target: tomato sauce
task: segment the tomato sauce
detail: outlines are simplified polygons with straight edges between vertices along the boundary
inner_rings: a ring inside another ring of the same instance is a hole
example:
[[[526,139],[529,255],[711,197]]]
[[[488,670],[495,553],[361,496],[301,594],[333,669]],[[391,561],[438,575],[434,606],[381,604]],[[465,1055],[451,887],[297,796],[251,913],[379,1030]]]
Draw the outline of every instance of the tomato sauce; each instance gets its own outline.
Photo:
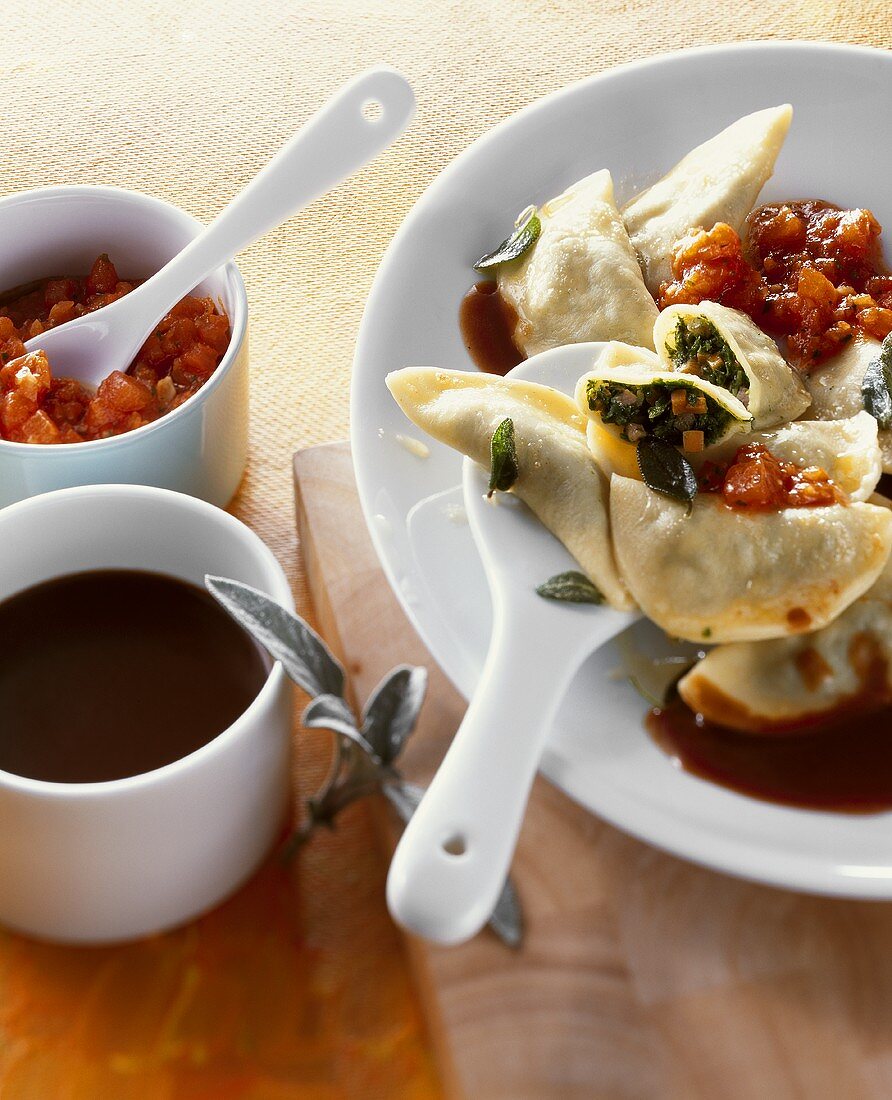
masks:
[[[210,378],[230,344],[230,323],[209,298],[184,297],[156,327],[126,372],[115,371],[102,382],[94,395],[78,381],[53,376],[51,365],[41,352],[25,353],[24,342],[57,325],[101,308],[130,292],[138,284],[120,278],[108,255],[99,256],[87,277],[49,278],[30,285],[26,291],[10,294],[0,305],[0,439],[23,443],[60,444],[88,441],[125,433],[159,418],[187,400]]]
[[[883,264],[880,243],[881,226],[868,209],[843,209],[818,199],[760,206],[750,215],[744,241],[730,226],[720,223],[709,230],[694,229],[677,243],[673,259],[673,280],[661,288],[659,306],[713,300],[748,313],[759,326],[772,335],[786,338],[790,359],[807,371],[839,352],[859,331],[881,340],[892,330],[892,277]]]
[[[698,485],[701,492],[721,493],[725,503],[730,507],[752,511],[771,511],[786,508],[848,504],[848,498],[821,466],[800,467],[792,463],[782,462],[763,445],[751,443],[740,447],[731,463],[726,466],[713,462],[706,462],[699,474]]]

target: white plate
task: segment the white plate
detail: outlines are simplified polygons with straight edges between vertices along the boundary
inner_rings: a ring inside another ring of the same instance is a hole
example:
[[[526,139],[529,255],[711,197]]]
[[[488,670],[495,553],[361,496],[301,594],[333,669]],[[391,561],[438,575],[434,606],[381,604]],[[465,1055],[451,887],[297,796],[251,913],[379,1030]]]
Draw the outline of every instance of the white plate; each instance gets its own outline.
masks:
[[[544,201],[588,173],[606,166],[613,172],[620,204],[664,173],[681,155],[743,114],[790,100],[796,109],[793,126],[763,199],[815,197],[870,209],[892,230],[892,143],[877,137],[877,118],[892,94],[892,53],[823,44],[764,43],[686,51],[615,69],[542,99],[485,135],[444,171],[412,210],[381,264],[363,319],[354,366],[351,437],[360,496],[375,546],[393,588],[437,661],[466,696],[473,691],[488,641],[491,609],[483,575],[467,526],[460,523],[461,458],[435,442],[427,460],[410,453],[395,436],[415,434],[382,382],[387,372],[407,364],[473,369],[458,331],[458,303],[475,278],[470,264],[503,237],[515,214],[529,203]],[[627,832],[693,861],[760,881],[821,893],[876,898],[892,897],[892,814],[854,816],[790,809],[748,798],[679,771],[652,742],[641,725],[646,705],[624,682],[609,677],[619,663],[616,653],[606,648],[587,662],[568,693],[542,765],[545,774],[578,801]],[[517,675],[535,675],[535,639],[531,639],[530,667]],[[434,505],[418,505],[439,493]]]

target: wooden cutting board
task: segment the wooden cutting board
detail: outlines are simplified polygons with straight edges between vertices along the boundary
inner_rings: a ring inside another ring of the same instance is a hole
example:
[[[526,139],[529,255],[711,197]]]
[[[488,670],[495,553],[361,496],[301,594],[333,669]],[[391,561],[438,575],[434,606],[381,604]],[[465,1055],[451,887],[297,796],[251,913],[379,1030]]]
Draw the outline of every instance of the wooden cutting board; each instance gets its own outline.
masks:
[[[540,777],[535,786],[513,869],[527,924],[524,947],[512,952],[486,932],[461,948],[439,949],[410,938],[410,952],[448,1095],[476,1100],[615,1097],[744,1100],[892,1097],[892,905],[812,898],[737,881],[665,855],[605,825]],[[360,699],[397,663],[425,664],[432,675],[422,718],[402,761],[407,779],[427,782],[462,717],[464,702],[432,660],[400,608],[380,570],[361,516],[347,443],[302,450],[295,458],[299,532],[320,630],[344,661]]]

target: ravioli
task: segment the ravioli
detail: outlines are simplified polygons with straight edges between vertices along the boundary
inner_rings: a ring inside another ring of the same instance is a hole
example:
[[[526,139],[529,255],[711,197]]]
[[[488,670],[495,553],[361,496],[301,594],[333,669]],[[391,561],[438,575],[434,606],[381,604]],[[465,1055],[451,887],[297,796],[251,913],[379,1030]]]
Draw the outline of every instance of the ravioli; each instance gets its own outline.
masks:
[[[606,472],[637,478],[636,443],[649,434],[679,446],[692,443],[687,433],[695,433],[701,447],[721,442],[730,436],[749,431],[752,418],[743,404],[728,391],[702,378],[667,370],[654,353],[612,341],[605,347],[592,370],[581,378],[575,391],[578,407],[589,419],[588,442],[595,459]]]
[[[643,612],[670,635],[692,641],[733,642],[775,638],[816,630],[828,624],[875,583],[892,550],[892,511],[867,503],[784,509],[776,512],[748,512],[727,507],[718,494],[697,494],[691,509],[648,488],[643,482],[614,475],[611,482],[610,511],[614,550],[620,574]]]
[[[760,192],[772,172],[792,119],[792,107],[787,104],[746,115],[689,153],[662,179],[632,200],[623,210],[623,216],[632,244],[639,256],[648,290],[656,299],[662,284],[670,280],[672,254],[677,241],[692,228],[710,229],[718,222],[728,223],[739,233]]]
[[[489,468],[491,438],[496,427],[508,416],[513,420],[519,475],[512,489],[530,508],[540,521],[561,541],[612,606],[625,610],[635,606],[617,571],[610,539],[607,480],[587,450],[585,423],[572,399],[556,390],[535,383],[467,372],[422,368],[406,368],[389,374],[386,380],[392,394],[406,415],[429,435]]]
[[[745,642],[716,646],[683,677],[677,687],[686,704],[709,720],[749,732],[770,732],[815,721],[840,708],[857,706],[860,700],[875,705],[892,702],[892,565],[888,562],[874,586],[828,626],[809,635],[759,642]]]
[[[752,416],[754,429],[768,428],[797,419],[810,405],[811,399],[802,378],[782,357],[774,341],[760,329],[746,314],[714,302],[704,302],[697,305],[675,305],[664,310],[657,319],[653,335],[656,351],[667,367],[703,377],[727,389],[745,405]]]
[[[870,415],[863,411],[850,418],[831,421],[798,421],[778,428],[750,433],[744,443],[764,446],[779,460],[804,468],[821,467],[851,501],[866,501],[875,490],[882,472],[882,457],[877,441],[877,421]],[[707,461],[726,463],[732,461],[742,440],[732,437],[689,458],[697,470]]]
[[[861,387],[868,365],[880,355],[881,344],[878,340],[859,334],[836,356],[807,375],[805,381],[811,396],[811,405],[808,411],[808,419],[831,421],[853,416],[864,409]],[[878,437],[884,473],[892,473],[892,430],[879,430]]]
[[[657,308],[642,279],[636,256],[614,201],[613,184],[609,171],[603,170],[586,177],[540,209],[541,233],[532,248],[520,259],[500,265],[497,277],[500,293],[518,314],[513,341],[527,356],[570,343],[616,339],[650,347]]]

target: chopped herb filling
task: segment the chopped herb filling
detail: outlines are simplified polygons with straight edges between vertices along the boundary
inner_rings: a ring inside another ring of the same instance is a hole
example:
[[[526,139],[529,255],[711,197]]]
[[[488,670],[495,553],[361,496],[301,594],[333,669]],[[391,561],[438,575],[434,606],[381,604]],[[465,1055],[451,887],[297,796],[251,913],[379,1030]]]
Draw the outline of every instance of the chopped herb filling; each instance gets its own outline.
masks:
[[[678,318],[674,335],[674,344],[667,343],[666,349],[675,370],[697,376],[728,390],[746,404],[748,393],[748,380],[742,367],[726,341],[719,333],[714,324],[705,317],[694,317],[689,319]]]
[[[609,380],[593,379],[588,382],[587,395],[589,408],[599,414],[603,423],[621,426],[621,439],[634,444],[647,435],[683,447],[685,433],[703,433],[701,444],[710,445],[723,435],[732,419],[732,414],[681,376],[677,382],[655,382],[644,385],[626,384]]]

